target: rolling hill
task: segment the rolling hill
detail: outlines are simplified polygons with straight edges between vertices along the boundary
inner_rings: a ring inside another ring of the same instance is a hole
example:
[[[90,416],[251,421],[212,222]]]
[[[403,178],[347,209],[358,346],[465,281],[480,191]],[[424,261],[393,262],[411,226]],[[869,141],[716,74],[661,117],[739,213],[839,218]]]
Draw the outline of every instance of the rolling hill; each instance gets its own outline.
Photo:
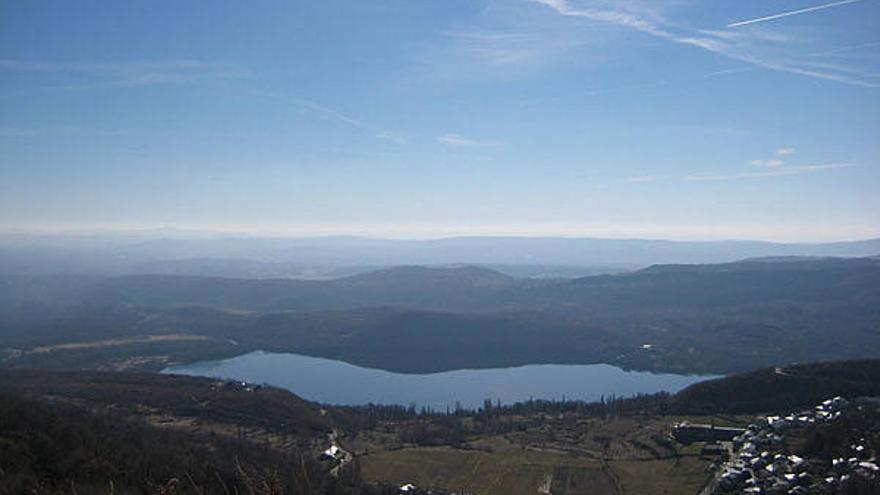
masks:
[[[225,279],[197,277],[137,276],[103,278],[53,277],[4,277],[0,286],[0,322],[4,323],[3,348],[25,349],[62,340],[90,340],[149,334],[195,334],[209,339],[175,344],[164,341],[160,351],[172,355],[171,361],[199,356],[216,357],[257,349],[298,353],[345,360],[360,365],[414,373],[459,369],[542,363],[608,363],[634,369],[688,373],[727,373],[792,362],[873,357],[880,355],[880,262],[875,258],[787,258],[751,260],[715,265],[658,265],[627,274],[591,276],[572,280],[530,280],[513,278],[481,267],[400,267],[328,281]],[[80,350],[82,357],[70,361],[54,355],[58,363],[83,362],[95,354]],[[26,354],[5,362],[22,364],[41,356]]]

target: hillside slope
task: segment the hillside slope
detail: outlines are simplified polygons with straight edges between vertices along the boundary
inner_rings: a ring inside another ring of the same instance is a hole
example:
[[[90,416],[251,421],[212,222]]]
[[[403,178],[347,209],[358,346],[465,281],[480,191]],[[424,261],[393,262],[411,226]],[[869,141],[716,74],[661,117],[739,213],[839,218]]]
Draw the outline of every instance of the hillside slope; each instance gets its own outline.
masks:
[[[822,362],[762,369],[698,383],[685,388],[670,399],[670,411],[689,414],[717,414],[722,413],[735,414],[765,412],[792,411],[813,406],[828,398],[839,395],[848,397],[871,396],[880,396],[880,359],[834,362]]]
[[[102,342],[113,338],[152,335],[201,337],[151,343],[154,356],[167,356],[148,366],[227,356],[258,349],[341,359],[355,364],[407,372],[423,372],[543,363],[607,363],[635,369],[687,373],[727,373],[774,365],[830,359],[854,359],[880,356],[880,261],[875,258],[843,259],[760,259],[719,265],[660,265],[628,274],[596,276],[567,281],[524,281],[476,267],[442,268],[404,267],[330,281],[250,280],[158,276],[61,280],[7,277],[0,287],[0,347],[8,348],[0,358],[6,366],[96,366],[127,361],[123,347],[69,350],[44,356],[31,352],[36,348],[64,342]]]
[[[147,374],[8,370],[0,373],[0,493],[161,494],[250,493],[255,495],[306,494],[384,494],[383,488],[362,485],[356,465],[341,466],[338,476],[331,476],[329,464],[320,462],[317,453],[327,445],[327,433],[334,427],[330,417],[321,414],[319,407],[285,391],[198,378]]]

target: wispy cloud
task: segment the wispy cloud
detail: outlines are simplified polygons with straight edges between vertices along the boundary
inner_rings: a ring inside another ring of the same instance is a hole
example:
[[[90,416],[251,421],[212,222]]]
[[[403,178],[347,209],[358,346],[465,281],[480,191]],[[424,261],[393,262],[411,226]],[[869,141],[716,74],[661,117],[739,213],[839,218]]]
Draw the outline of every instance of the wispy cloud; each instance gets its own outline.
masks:
[[[37,131],[33,129],[21,128],[4,127],[0,129],[0,138],[23,138],[32,137],[37,135]]]
[[[753,28],[748,30],[720,29],[699,29],[699,33],[731,41],[759,41],[766,42],[783,43],[792,41],[790,36],[779,32],[773,31],[761,30]]]
[[[858,165],[853,163],[828,163],[830,164],[809,165],[789,166],[771,171],[751,173],[751,176],[759,177],[764,176],[775,176],[794,175],[829,170],[845,169],[858,167]]]
[[[781,166],[762,171],[752,172],[745,172],[729,174],[694,174],[683,177],[684,181],[718,181],[757,178],[774,177],[791,176],[833,170],[852,168],[857,167],[857,164],[849,163],[830,163],[828,164],[789,166]]]
[[[874,42],[863,43],[852,45],[844,46],[832,49],[810,53],[809,56],[814,57],[826,57],[842,53],[846,53],[880,46],[880,41],[876,41]]]
[[[652,182],[657,180],[657,177],[653,176],[636,176],[630,177],[625,179],[625,182],[632,183],[639,183]]]
[[[765,167],[772,168],[779,167],[785,164],[785,162],[781,160],[775,159],[765,160],[757,159],[750,162],[751,165],[761,167]]]
[[[728,28],[731,28],[771,21],[783,18],[836,7],[863,1],[864,0],[843,0],[824,4],[775,14],[762,17],[735,22],[727,25]]]
[[[254,96],[274,101],[297,109],[324,120],[335,121],[371,134],[374,138],[402,143],[406,141],[406,133],[384,128],[370,123],[344,112],[306,98],[285,95],[277,92],[258,90],[235,90],[234,93],[243,93],[248,96]]]
[[[460,50],[496,65],[520,64],[539,60],[542,56],[544,51],[536,38],[525,33],[496,31],[472,31],[455,31],[445,33],[447,37],[454,41]]]
[[[783,160],[775,159],[750,160],[749,165],[760,168],[747,171],[717,174],[699,173],[693,173],[682,176],[636,176],[623,179],[628,183],[651,182],[663,179],[670,180],[681,180],[691,182],[738,180],[742,179],[793,176],[824,171],[853,168],[858,164],[841,162],[805,165],[787,165]],[[776,150],[775,155],[789,156],[794,154],[796,150],[792,148],[781,148]]]
[[[437,138],[439,142],[445,145],[459,147],[496,147],[501,146],[505,143],[499,141],[479,140],[468,138],[466,138],[454,133],[449,133],[442,135]]]
[[[491,22],[473,21],[442,32],[444,39],[430,59],[432,64],[440,63],[454,69],[455,73],[490,74],[504,77],[526,73],[546,67],[561,64],[570,65],[571,59],[564,55],[576,50],[580,53],[586,48],[599,42],[594,36],[587,36],[578,26],[566,23],[537,21],[524,24],[521,17],[510,13],[523,8],[509,1],[510,10],[504,14],[496,13],[497,18]]]
[[[291,106],[322,119],[335,121],[370,133],[377,139],[399,142],[405,141],[404,133],[376,126],[338,110],[305,98],[284,95],[276,92],[235,88],[236,79],[252,79],[253,74],[234,65],[222,62],[209,62],[197,60],[152,60],[111,63],[55,63],[0,59],[0,71],[38,72],[68,74],[75,74],[88,77],[91,81],[75,84],[64,84],[40,89],[74,91],[98,89],[177,84],[209,84],[215,89],[238,95],[268,99]]]
[[[787,163],[780,158],[770,158],[768,159],[756,159],[749,162],[750,165],[758,167],[775,168],[781,167]],[[773,153],[774,156],[779,157],[790,157],[796,153],[796,149],[792,147],[777,148]]]
[[[379,139],[401,142],[405,141],[405,135],[400,132],[379,127],[365,121],[329,107],[304,98],[283,96],[282,95],[270,94],[274,99],[286,102],[299,107],[311,113],[328,120],[335,120],[370,133],[376,138]]]
[[[562,15],[573,17],[578,17],[585,18],[590,20],[623,26],[660,37],[672,37],[672,34],[666,32],[657,26],[654,21],[646,19],[634,14],[628,12],[612,10],[606,10],[591,8],[572,8],[567,0],[533,0],[536,2],[552,8]]]
[[[605,23],[634,30],[670,42],[694,47],[757,67],[819,79],[827,80],[851,85],[867,87],[880,87],[880,83],[867,80],[859,75],[823,70],[807,65],[774,61],[756,56],[743,50],[741,46],[733,43],[726,32],[716,32],[704,30],[690,31],[656,17],[646,17],[628,11],[587,7],[572,7],[568,0],[532,0],[551,8],[561,15]],[[852,2],[862,0],[846,0]]]
[[[166,60],[148,60],[124,62],[98,63],[64,63],[28,61],[9,59],[1,59],[0,64],[0,71],[56,73],[61,74],[74,74],[90,79],[85,82],[72,84],[68,83],[41,89],[66,90],[70,91],[175,84],[195,84],[209,82],[223,81],[252,77],[249,72],[229,63],[182,59]]]

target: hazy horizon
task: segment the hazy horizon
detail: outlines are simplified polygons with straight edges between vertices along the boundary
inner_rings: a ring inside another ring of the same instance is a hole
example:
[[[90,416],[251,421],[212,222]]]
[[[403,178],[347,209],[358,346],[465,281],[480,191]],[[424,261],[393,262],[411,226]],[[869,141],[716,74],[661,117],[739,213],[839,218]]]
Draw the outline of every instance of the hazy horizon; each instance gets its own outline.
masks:
[[[425,234],[420,235],[412,230],[400,231],[400,233],[365,233],[336,231],[326,232],[259,231],[164,227],[148,227],[144,228],[93,228],[71,229],[0,229],[0,236],[69,237],[134,237],[158,239],[214,239],[233,238],[258,240],[285,239],[289,240],[346,238],[372,240],[405,241],[436,241],[454,239],[481,238],[490,239],[548,239],[571,240],[614,240],[655,241],[679,243],[713,243],[734,242],[780,244],[822,244],[849,243],[880,240],[880,232],[862,237],[848,237],[817,239],[792,239],[716,237],[681,237],[644,234],[614,234],[603,232],[585,233],[535,232],[508,232],[488,231],[462,232],[450,231],[445,233]]]

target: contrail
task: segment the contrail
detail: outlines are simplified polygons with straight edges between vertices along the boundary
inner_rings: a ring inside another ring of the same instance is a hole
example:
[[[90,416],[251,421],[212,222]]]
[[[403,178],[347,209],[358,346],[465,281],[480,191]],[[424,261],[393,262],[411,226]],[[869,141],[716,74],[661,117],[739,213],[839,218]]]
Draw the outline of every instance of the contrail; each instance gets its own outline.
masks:
[[[862,0],[843,0],[835,2],[801,9],[748,20],[740,21],[727,25],[728,28],[743,26],[757,23],[770,21],[785,17],[792,16],[815,11],[822,10],[857,2],[864,1]]]

